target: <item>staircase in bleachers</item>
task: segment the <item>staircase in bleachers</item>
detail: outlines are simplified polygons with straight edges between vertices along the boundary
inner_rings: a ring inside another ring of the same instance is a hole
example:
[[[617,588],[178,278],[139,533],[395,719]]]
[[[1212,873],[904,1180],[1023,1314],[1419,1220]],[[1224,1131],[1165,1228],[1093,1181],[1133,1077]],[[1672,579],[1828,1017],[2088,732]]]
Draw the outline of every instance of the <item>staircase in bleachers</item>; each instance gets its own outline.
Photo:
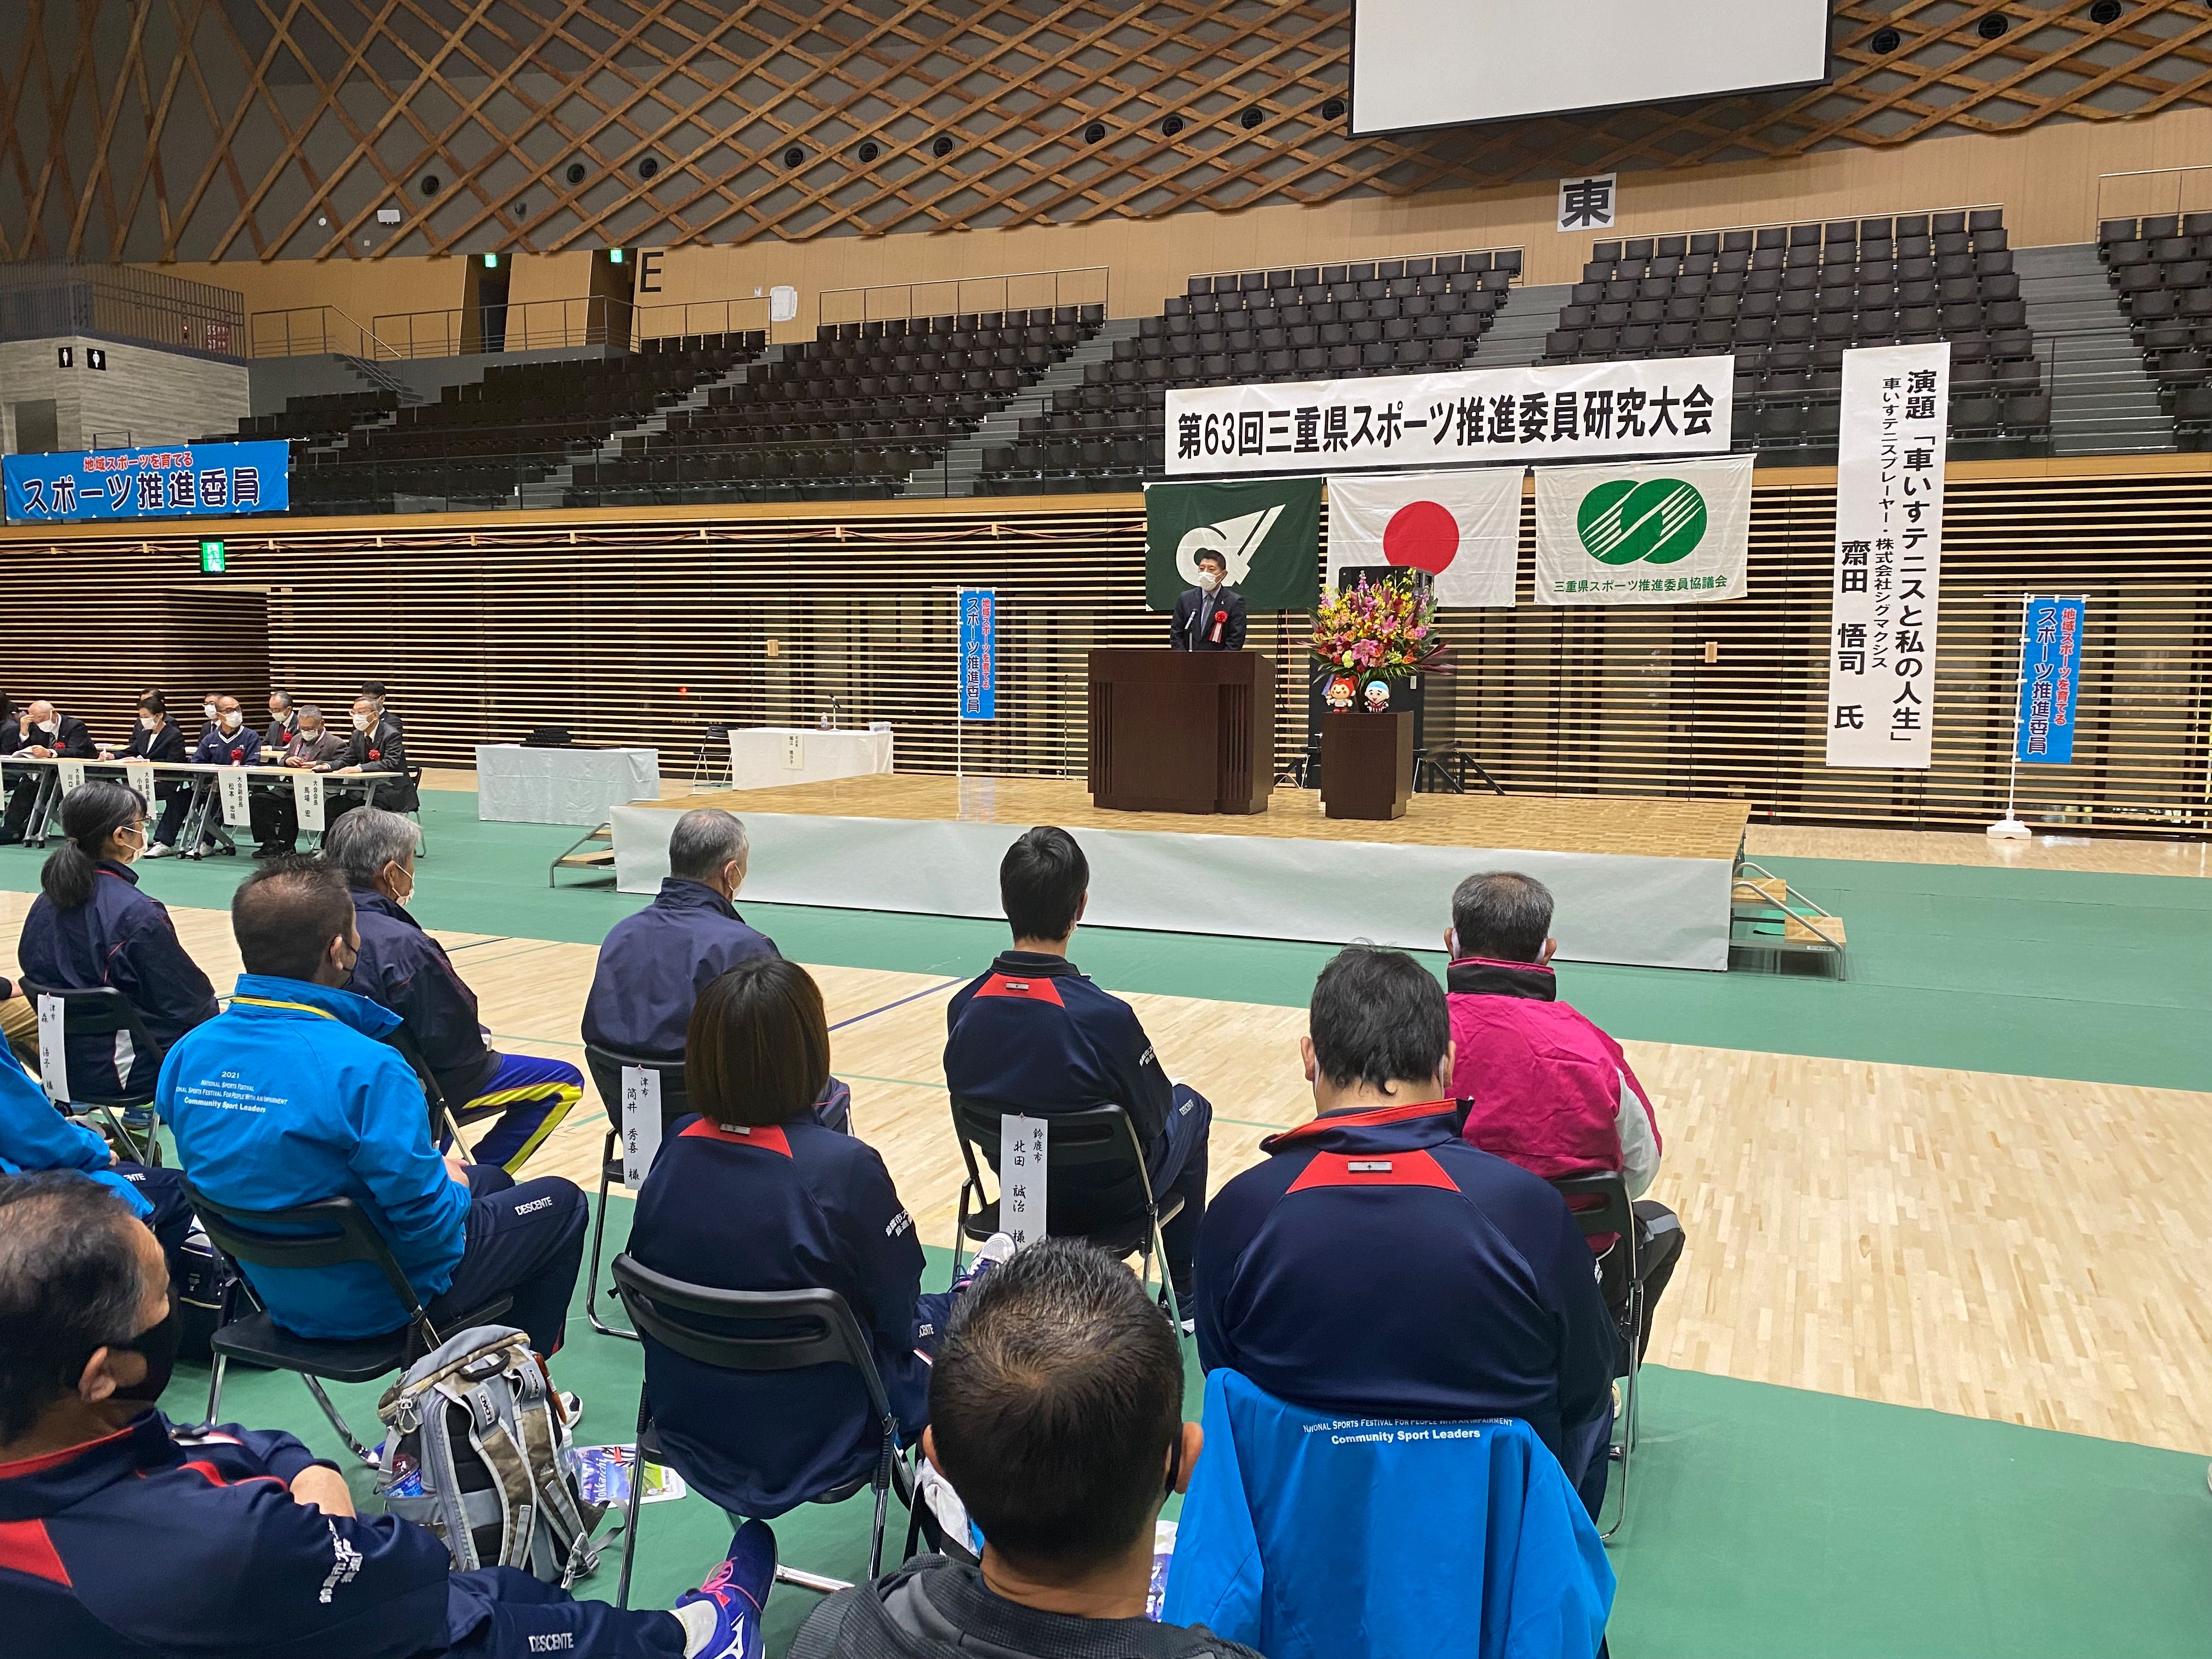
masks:
[[[2157,387],[2093,243],[2017,250],[2016,268],[2039,352],[2048,360],[2053,399],[2051,449],[2057,456],[2169,452],[2175,448],[2172,421],[2160,402]]]
[[[2194,212],[2106,221],[2099,226],[2098,253],[2128,320],[2130,331],[2154,380],[2160,404],[2172,416],[2176,437],[2184,448],[2202,448],[2212,442],[2212,213]]]
[[[2048,438],[2052,407],[1999,208],[1987,207],[1600,241],[1547,342],[1543,362],[1558,363],[1732,352],[1735,359],[1735,425],[1737,448],[1833,450],[1838,431],[1843,352],[1854,347],[1950,340],[1953,349],[1951,430],[1954,440],[2033,443]]]
[[[988,449],[977,494],[1009,495],[1134,487],[1164,470],[1166,393],[1172,387],[1423,372],[1458,367],[1468,359],[1505,304],[1522,264],[1520,250],[1506,249],[1192,277],[1158,316],[1140,319],[1134,337],[1116,343],[1111,359],[1087,368],[1083,386],[1058,393],[1049,409],[1020,421],[1017,442]]]

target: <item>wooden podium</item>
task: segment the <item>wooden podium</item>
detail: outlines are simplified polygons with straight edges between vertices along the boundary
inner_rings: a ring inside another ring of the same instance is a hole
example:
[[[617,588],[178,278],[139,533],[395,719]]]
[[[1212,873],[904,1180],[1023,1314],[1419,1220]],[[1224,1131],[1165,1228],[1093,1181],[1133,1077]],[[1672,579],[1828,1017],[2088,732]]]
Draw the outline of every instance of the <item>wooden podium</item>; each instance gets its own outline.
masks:
[[[1094,804],[1101,809],[1138,811],[1252,814],[1267,811],[1273,776],[1276,672],[1269,657],[1253,651],[1179,653],[1164,649],[1094,649],[1089,660],[1089,787]]]

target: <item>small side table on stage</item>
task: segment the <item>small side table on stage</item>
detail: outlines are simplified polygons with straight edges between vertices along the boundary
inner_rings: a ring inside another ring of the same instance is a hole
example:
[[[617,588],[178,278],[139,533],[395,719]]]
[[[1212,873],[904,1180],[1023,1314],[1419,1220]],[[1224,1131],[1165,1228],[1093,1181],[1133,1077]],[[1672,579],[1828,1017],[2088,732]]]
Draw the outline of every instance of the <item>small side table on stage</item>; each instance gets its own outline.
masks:
[[[1407,810],[1414,763],[1414,717],[1410,711],[1383,713],[1333,711],[1323,716],[1321,745],[1322,796],[1326,817],[1337,819],[1392,820],[1403,817]]]
[[[1254,651],[1190,653],[1114,647],[1091,653],[1089,786],[1095,805],[1106,810],[1193,813],[1255,814],[1267,811],[1273,771],[1275,672],[1271,658]]]

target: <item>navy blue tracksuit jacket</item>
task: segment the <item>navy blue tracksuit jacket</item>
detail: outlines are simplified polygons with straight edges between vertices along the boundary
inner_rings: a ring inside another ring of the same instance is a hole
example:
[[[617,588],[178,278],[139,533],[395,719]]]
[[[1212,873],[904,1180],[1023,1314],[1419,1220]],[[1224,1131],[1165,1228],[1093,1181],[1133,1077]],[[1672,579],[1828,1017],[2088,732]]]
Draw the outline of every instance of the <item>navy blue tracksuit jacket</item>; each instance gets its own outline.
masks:
[[[657,1059],[675,1060],[684,1054],[690,1019],[699,994],[711,981],[750,957],[778,954],[774,940],[747,925],[730,901],[700,881],[670,875],[650,905],[614,925],[602,945],[582,1021],[583,1039],[596,1046]]]
[[[1462,1140],[1457,1105],[1448,1100],[1329,1115],[1261,1142],[1267,1160],[1229,1181],[1210,1204],[1198,1241],[1195,1322],[1201,1364],[1237,1370],[1272,1395],[1320,1412],[1444,1419],[1510,1417],[1527,1421],[1579,1482],[1588,1425],[1608,1419],[1617,1344],[1586,1244],[1564,1200],[1545,1181]]]
[[[434,1659],[434,1656],[514,1659],[544,1651],[605,1659],[677,1659],[684,1647],[678,1623],[660,1612],[620,1612],[603,1602],[577,1602],[514,1568],[454,1572],[444,1545],[428,1530],[389,1516],[331,1516],[292,1501],[289,1484],[317,1458],[292,1435],[225,1426],[178,1434],[152,1409],[112,1435],[46,1456],[0,1465],[0,1626],[9,1659]]]
[[[128,1036],[71,1038],[67,1054],[72,1094],[117,1094],[118,1061],[131,1089],[151,1091],[162,1056],[181,1035],[217,1012],[211,983],[181,945],[164,906],[138,888],[136,872],[122,861],[101,860],[90,901],[71,911],[62,911],[42,893],[34,900],[22,926],[17,955],[25,979],[61,988],[114,988],[126,996],[156,1047],[152,1054],[137,1054]]]
[[[456,972],[444,950],[404,908],[375,889],[351,888],[361,945],[356,966],[345,988],[400,1015],[409,1038],[416,1044],[448,1101],[457,1108],[483,1092],[500,1067],[502,1056],[489,1044],[480,1024],[476,995]]]
[[[823,1287],[839,1292],[872,1340],[874,1361],[907,1439],[926,1422],[928,1367],[916,1354],[923,1251],[881,1157],[866,1144],[808,1117],[740,1133],[693,1115],[664,1141],[636,1200],[628,1251],[645,1267],[678,1279],[729,1290],[773,1291]],[[672,1352],[647,1339],[646,1393],[672,1464],[714,1502],[745,1516],[770,1520],[833,1486],[873,1474],[882,1437],[859,1376],[844,1365],[749,1374],[717,1370]]]

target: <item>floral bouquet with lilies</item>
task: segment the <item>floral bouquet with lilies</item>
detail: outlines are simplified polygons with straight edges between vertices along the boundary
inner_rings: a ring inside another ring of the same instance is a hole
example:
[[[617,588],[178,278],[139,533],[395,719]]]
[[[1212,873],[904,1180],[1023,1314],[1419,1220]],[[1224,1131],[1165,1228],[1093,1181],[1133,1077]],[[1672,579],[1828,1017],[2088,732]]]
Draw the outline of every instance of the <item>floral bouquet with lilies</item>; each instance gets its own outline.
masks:
[[[1413,582],[1382,581],[1371,585],[1363,577],[1355,586],[1328,592],[1316,615],[1311,648],[1316,658],[1332,671],[1355,675],[1361,680],[1403,678],[1421,672],[1440,672],[1447,645],[1437,629],[1434,597],[1416,594]]]

